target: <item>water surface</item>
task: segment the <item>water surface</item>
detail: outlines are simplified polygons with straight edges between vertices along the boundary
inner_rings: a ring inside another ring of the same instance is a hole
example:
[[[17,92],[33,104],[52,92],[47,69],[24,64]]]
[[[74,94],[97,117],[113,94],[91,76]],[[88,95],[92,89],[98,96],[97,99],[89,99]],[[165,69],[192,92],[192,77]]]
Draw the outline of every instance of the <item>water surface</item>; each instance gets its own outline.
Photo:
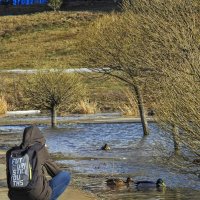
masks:
[[[57,129],[51,129],[46,126],[39,127],[45,135],[49,151],[55,153],[62,153],[62,160],[58,162],[65,163],[74,174],[79,174],[80,178],[76,178],[75,182],[80,186],[95,193],[103,199],[117,200],[122,199],[126,200],[133,199],[179,199],[200,199],[200,180],[197,175],[188,172],[184,170],[179,170],[178,166],[171,165],[170,160],[167,164],[166,160],[173,151],[173,143],[170,136],[159,129],[157,125],[153,123],[150,124],[151,134],[144,138],[142,132],[142,127],[140,123],[89,124],[74,124],[62,125]],[[110,188],[105,184],[105,179],[112,177],[117,177],[125,179],[129,175],[135,180],[151,180],[155,181],[159,178],[163,178],[167,186],[166,190],[156,191],[137,191],[133,184],[128,188],[125,187],[116,189]],[[24,126],[0,126],[0,132],[2,140],[1,143],[8,146],[14,143],[19,144],[25,124]],[[103,151],[99,149],[107,142],[112,149],[108,151]],[[181,152],[186,155],[190,153],[184,146]],[[198,167],[192,166],[192,169],[198,171]]]

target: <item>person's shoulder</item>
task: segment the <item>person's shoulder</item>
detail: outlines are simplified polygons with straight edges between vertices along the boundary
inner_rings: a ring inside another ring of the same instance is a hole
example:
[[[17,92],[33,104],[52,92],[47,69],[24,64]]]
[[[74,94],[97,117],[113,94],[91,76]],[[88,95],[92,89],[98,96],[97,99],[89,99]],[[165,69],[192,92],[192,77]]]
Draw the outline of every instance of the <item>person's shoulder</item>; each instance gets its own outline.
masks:
[[[28,148],[31,150],[38,151],[38,152],[45,149],[45,145],[43,145],[39,143],[36,143]]]
[[[15,147],[11,147],[11,148],[7,150],[6,154],[7,156],[11,154],[11,152],[16,150],[20,149],[20,146],[13,146]]]

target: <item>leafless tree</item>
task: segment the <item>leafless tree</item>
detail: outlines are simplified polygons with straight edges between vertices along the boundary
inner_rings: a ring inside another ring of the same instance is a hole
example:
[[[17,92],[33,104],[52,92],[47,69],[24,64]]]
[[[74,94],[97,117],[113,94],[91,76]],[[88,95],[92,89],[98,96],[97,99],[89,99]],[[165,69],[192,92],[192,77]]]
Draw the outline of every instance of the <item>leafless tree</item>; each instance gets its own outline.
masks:
[[[60,70],[54,70],[56,71],[41,72],[27,77],[24,83],[24,94],[27,99],[28,104],[40,109],[49,110],[51,114],[51,123],[52,127],[56,127],[56,111],[59,109],[64,109],[72,106],[78,102],[81,98],[84,93],[85,88],[81,82],[80,77],[74,74],[67,74]]]
[[[166,128],[173,133],[176,139],[175,144],[177,148],[177,141],[189,147],[198,155],[200,155],[199,149],[200,145],[200,136],[199,132],[200,128],[200,117],[199,113],[200,103],[200,86],[199,88],[200,75],[200,1],[196,0],[186,1],[188,0],[135,0],[132,6],[128,3],[124,4],[127,15],[126,19],[131,21],[136,20],[137,24],[135,31],[139,33],[142,39],[140,45],[143,52],[143,58],[140,57],[141,61],[151,68],[158,72],[161,75],[150,76],[148,80],[150,93],[154,96],[157,120]]]
[[[137,47],[140,42],[140,38],[138,38],[138,34],[134,31],[134,28],[137,24],[135,20],[134,21],[126,20],[123,14],[111,14],[100,18],[81,34],[80,39],[80,44],[77,45],[80,50],[80,56],[82,65],[89,67],[95,71],[115,78],[125,83],[136,97],[143,128],[144,135],[148,135],[149,131],[147,121],[145,116],[145,112],[143,100],[142,87],[147,77],[152,70],[144,63],[140,62],[140,58],[143,56],[143,52],[138,49]]]
[[[130,1],[124,1],[121,13],[115,13],[103,17],[99,19],[88,28],[82,36],[80,48],[84,66],[89,66],[96,69],[100,72],[113,77],[126,83],[136,95],[145,135],[148,131],[144,114],[143,98],[146,96],[146,100],[154,100],[154,108],[156,112],[157,121],[164,127],[174,134],[174,147],[178,150],[179,146],[179,142],[187,146],[199,155],[200,136],[199,132],[200,126],[199,104],[200,92],[199,84],[200,78],[200,48],[199,44],[200,38],[200,13],[199,9],[200,5],[200,1],[196,0],[187,1],[188,0],[135,0],[130,3]],[[144,95],[144,86],[146,92]]]

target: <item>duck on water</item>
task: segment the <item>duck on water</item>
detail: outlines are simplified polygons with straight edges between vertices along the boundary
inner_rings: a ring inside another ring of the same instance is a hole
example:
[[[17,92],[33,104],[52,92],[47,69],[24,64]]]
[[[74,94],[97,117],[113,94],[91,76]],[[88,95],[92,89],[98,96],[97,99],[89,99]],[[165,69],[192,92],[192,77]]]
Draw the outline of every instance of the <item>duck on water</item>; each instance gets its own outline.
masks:
[[[105,145],[101,147],[101,150],[105,150],[106,151],[111,149],[110,146],[106,143]]]
[[[135,182],[129,177],[125,180],[127,181],[125,181],[121,179],[116,179],[118,178],[114,179],[116,178],[106,180],[107,186],[113,187],[117,187],[126,186],[128,187],[131,182]]]
[[[135,182],[135,183],[137,190],[148,190],[155,189],[159,190],[165,188],[166,186],[166,185],[162,179],[160,177],[156,182],[150,181],[139,181]]]
[[[145,181],[147,180],[141,181],[133,181],[132,178],[128,177],[125,181],[121,179],[115,178],[106,180],[107,186],[112,187],[118,187],[125,186],[129,187],[131,183],[134,183],[136,187],[137,190],[143,190],[154,189],[158,189],[165,188],[166,186],[163,180],[160,177],[156,182],[150,181]]]

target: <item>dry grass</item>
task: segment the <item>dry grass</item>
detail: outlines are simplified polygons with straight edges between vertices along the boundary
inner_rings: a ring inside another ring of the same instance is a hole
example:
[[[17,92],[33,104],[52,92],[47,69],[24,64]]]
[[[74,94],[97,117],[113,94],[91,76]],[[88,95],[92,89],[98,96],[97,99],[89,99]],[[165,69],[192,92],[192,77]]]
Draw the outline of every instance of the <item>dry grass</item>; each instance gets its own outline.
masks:
[[[127,100],[126,102],[122,102],[119,106],[119,110],[121,111],[123,115],[130,116],[138,116],[138,109],[135,97],[129,90],[126,90],[124,93]]]
[[[83,99],[85,100],[81,100],[78,104],[74,112],[76,113],[83,114],[94,114],[98,112],[99,111],[98,107],[97,102],[90,102],[90,100],[88,99]]]
[[[29,15],[8,16],[0,17],[0,21],[1,27],[0,25],[1,36],[5,36],[3,32],[8,34],[25,31],[24,32],[24,33],[34,31],[39,29],[41,31],[46,28],[49,27],[49,28],[53,28],[57,26],[66,26],[64,25],[72,26],[81,25],[86,23],[96,18],[94,17],[99,15],[91,12],[66,12],[62,11],[64,12],[46,12]]]
[[[121,105],[121,102],[128,104],[127,99],[124,94],[123,91],[124,86],[119,82],[115,80],[96,79],[91,77],[91,74],[88,74],[88,76],[82,76],[83,80],[83,84],[84,83],[87,85],[88,91],[87,99],[89,99],[92,105],[94,101],[98,108],[96,112],[100,111],[103,112],[118,112],[119,110],[119,105]],[[23,91],[20,85],[22,80],[24,80],[25,76],[24,74],[7,74],[1,73],[0,76],[0,85],[2,86],[0,89],[0,94],[2,93],[6,99],[9,106],[9,110],[15,110],[32,109],[32,107],[28,106],[23,96]],[[72,109],[66,110],[66,109],[62,111],[62,115],[65,115],[67,113],[75,112],[74,107]],[[82,112],[83,114],[82,108],[78,110],[76,111],[78,112]]]
[[[2,115],[6,114],[8,106],[7,107],[7,103],[4,97],[5,96],[0,96],[0,115]]]
[[[1,73],[0,76],[0,86],[1,84],[0,90],[0,94],[2,94],[6,100],[8,105],[8,110],[14,110],[27,109],[26,107],[25,109],[25,104],[23,96],[23,91],[21,87],[21,82],[24,78],[24,75],[8,74]]]
[[[80,66],[76,58],[76,50],[74,46],[77,40],[76,39],[78,33],[86,26],[92,21],[96,19],[97,16],[101,15],[101,13],[94,13],[84,11],[86,12],[47,12],[29,15],[10,16],[0,17],[0,69],[7,68],[11,69],[16,68],[42,68],[68,67],[73,67]]]

